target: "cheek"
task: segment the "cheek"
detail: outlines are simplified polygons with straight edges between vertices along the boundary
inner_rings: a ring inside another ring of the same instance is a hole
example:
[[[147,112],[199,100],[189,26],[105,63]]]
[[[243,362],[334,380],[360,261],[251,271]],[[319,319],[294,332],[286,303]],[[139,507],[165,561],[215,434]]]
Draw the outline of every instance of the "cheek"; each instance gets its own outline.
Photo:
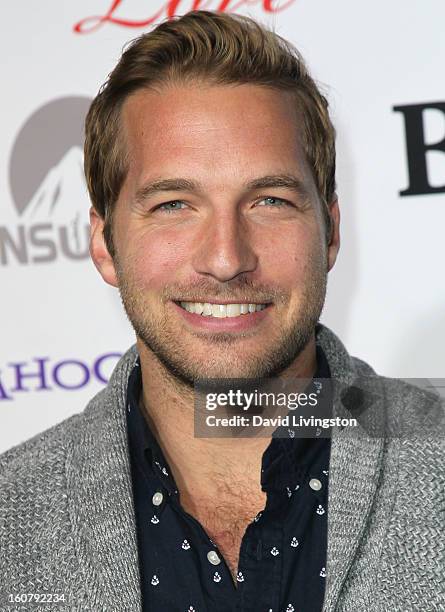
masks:
[[[317,235],[306,228],[295,225],[277,232],[272,236],[258,244],[262,268],[274,277],[275,281],[290,288],[299,284],[313,263],[321,257],[321,246]]]
[[[131,265],[139,285],[147,288],[157,290],[179,278],[180,272],[184,265],[187,255],[186,241],[181,237],[169,235],[164,233],[162,236],[153,234],[146,236],[135,237],[132,247]]]

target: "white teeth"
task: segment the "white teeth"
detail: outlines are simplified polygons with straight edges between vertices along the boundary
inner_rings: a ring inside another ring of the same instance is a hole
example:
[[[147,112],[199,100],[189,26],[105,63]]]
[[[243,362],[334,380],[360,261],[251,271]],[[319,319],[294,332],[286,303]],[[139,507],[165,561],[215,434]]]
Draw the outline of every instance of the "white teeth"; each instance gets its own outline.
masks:
[[[203,313],[201,313],[205,316],[211,316],[212,314],[212,305],[208,303],[204,303],[203,308]]]
[[[204,309],[204,305],[201,303],[195,303],[195,313],[198,314],[202,314]]]
[[[212,306],[212,316],[218,318],[225,318],[226,316],[226,305],[214,304]]]
[[[217,318],[235,317],[246,314],[265,309],[267,304],[256,304],[252,303],[248,304],[245,303],[241,304],[216,304],[206,303],[184,302],[180,302],[181,307],[191,313],[199,314],[203,316],[211,316]]]
[[[235,317],[240,315],[241,313],[241,306],[238,304],[228,304],[226,308],[226,316],[229,317]]]

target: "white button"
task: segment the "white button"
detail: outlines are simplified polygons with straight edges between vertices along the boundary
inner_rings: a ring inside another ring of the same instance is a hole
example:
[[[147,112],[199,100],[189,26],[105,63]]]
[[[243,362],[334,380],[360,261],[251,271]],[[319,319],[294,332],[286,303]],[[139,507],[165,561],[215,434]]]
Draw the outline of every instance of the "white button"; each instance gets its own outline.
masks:
[[[215,551],[209,551],[207,554],[207,556],[208,560],[211,564],[216,565],[220,564],[220,559],[218,555]]]
[[[163,495],[161,492],[157,492],[153,495],[152,499],[152,503],[156,506],[160,506],[162,503],[163,499]]]
[[[322,488],[322,484],[321,481],[315,478],[313,478],[309,481],[309,485],[313,490],[318,491]]]

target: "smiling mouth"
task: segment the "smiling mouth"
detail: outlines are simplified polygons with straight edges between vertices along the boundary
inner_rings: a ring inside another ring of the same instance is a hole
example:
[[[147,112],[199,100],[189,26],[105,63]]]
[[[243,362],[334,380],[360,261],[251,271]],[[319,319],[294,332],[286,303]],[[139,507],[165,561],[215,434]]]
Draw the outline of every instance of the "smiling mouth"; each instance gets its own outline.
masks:
[[[192,302],[182,301],[180,302],[176,302],[179,306],[188,312],[206,317],[221,318],[226,318],[239,317],[263,310],[271,305],[270,303],[232,303],[220,304],[212,303]]]

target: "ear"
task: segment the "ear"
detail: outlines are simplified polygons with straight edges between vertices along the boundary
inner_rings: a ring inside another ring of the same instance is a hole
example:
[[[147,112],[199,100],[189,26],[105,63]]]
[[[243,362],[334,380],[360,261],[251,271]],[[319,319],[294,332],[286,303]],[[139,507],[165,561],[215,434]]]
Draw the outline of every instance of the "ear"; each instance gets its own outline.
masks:
[[[91,257],[97,269],[105,282],[115,287],[118,286],[114,264],[113,260],[107,249],[103,235],[104,221],[93,207],[91,207],[89,212],[90,220],[90,243],[89,248]]]
[[[328,246],[328,272],[332,269],[336,261],[338,252],[340,247],[340,232],[339,228],[340,224],[340,214],[338,202],[336,197],[329,206],[329,212],[331,220],[331,227],[330,238]]]

